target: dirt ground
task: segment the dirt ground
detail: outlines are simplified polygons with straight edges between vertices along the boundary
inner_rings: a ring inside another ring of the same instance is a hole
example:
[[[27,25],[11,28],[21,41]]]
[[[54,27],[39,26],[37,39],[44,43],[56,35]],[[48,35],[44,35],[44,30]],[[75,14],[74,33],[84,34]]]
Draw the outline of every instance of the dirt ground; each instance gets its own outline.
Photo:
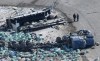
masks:
[[[100,35],[100,31],[99,33],[100,29],[100,25],[99,22],[100,24],[99,18],[100,20],[100,6],[99,8],[100,4],[100,1],[98,0],[76,0],[78,1],[74,0],[33,0],[35,1],[31,0],[1,0],[0,3],[0,5],[8,5],[23,6],[28,6],[32,7],[34,6],[41,7],[54,5],[52,4],[55,3],[54,6],[55,8],[59,10],[59,11],[63,13],[63,15],[67,16],[65,17],[69,17],[72,19],[70,20],[74,20],[72,18],[73,13],[79,13],[80,17],[80,21],[78,23],[74,23],[75,27],[76,27],[77,27],[77,31],[79,29],[87,29],[91,30],[94,34],[95,38],[95,42],[96,41],[100,42],[99,40],[100,38],[99,39]],[[92,50],[93,49],[88,49],[91,50],[89,54],[87,54],[87,56],[89,59],[94,59],[98,57],[100,57],[100,54],[99,53],[100,47],[96,47],[96,49]],[[74,29],[74,26],[72,26],[73,27]],[[93,60],[89,60],[91,61]]]

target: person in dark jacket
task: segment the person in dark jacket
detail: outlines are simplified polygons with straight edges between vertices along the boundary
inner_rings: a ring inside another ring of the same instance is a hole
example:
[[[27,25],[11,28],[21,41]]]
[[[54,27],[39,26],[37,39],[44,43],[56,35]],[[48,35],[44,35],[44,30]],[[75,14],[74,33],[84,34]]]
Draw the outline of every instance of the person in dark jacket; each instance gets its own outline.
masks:
[[[19,41],[19,51],[25,51],[26,46],[26,42],[24,41]]]
[[[30,41],[26,41],[26,51],[28,51],[32,52],[32,49],[33,45]]]
[[[5,42],[0,40],[0,49],[1,51],[3,47],[3,50],[5,46]]]
[[[77,14],[77,21],[79,21],[79,14]]]
[[[76,14],[74,12],[73,17],[75,23],[76,20]]]

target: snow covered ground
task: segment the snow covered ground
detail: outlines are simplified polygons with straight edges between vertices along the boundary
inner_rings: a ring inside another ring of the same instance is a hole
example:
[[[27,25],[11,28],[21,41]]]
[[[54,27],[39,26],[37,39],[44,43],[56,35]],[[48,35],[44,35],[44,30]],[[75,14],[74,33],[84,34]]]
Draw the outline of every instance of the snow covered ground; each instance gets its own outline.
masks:
[[[59,10],[66,14],[68,17],[72,18],[73,13],[79,13],[80,17],[80,21],[78,23],[74,23],[74,24],[77,28],[78,29],[87,29],[91,30],[94,34],[95,36],[95,40],[99,42],[100,42],[99,39],[100,41],[100,23],[99,25],[100,21],[100,6],[99,8],[100,4],[100,0],[56,0],[58,1],[54,4],[56,4],[56,8],[59,8]],[[19,3],[23,3],[30,4],[31,7],[35,5],[42,6],[48,6],[53,5],[53,2],[57,1],[55,0],[38,0],[34,1],[30,0],[19,0],[21,1],[17,0],[16,1],[14,0],[1,0],[0,3],[2,5],[18,5]],[[97,57],[100,57],[100,52],[99,54],[100,47],[95,47],[97,48],[93,50],[89,49],[92,51],[88,54],[87,55],[90,59],[93,59]],[[91,61],[93,60],[89,60]]]
[[[17,5],[21,3],[24,4],[22,3],[27,3],[27,4],[33,1],[34,0],[0,0],[0,5]]]

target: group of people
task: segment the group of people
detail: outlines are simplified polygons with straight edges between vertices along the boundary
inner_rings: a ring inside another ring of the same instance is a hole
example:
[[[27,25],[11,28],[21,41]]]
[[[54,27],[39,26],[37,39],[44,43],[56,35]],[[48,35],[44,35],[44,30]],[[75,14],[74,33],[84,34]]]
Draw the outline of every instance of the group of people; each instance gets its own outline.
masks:
[[[74,12],[73,16],[74,22],[78,22],[79,20],[79,14],[75,14]]]
[[[16,51],[21,51],[28,52],[32,52],[32,49],[41,48],[47,48],[60,47],[61,45],[61,43],[57,43],[51,42],[50,44],[49,40],[47,43],[37,43],[33,44],[32,42],[28,41],[11,41],[7,43],[8,45],[8,49],[10,49]],[[0,41],[0,47],[5,47],[5,42]]]
[[[33,44],[29,41],[21,41],[15,42],[17,41],[10,41],[12,42],[8,42],[8,48],[10,48],[14,50],[23,51],[30,51],[30,53],[33,46]]]

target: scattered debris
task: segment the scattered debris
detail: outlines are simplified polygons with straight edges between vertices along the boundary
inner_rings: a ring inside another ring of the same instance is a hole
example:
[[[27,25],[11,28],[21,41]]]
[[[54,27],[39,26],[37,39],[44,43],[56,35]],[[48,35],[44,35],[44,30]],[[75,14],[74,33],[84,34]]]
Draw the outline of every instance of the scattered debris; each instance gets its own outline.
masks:
[[[95,42],[95,45],[98,46],[100,45],[100,43],[99,42]]]
[[[94,58],[94,61],[100,61],[100,58],[98,56],[95,60]]]

